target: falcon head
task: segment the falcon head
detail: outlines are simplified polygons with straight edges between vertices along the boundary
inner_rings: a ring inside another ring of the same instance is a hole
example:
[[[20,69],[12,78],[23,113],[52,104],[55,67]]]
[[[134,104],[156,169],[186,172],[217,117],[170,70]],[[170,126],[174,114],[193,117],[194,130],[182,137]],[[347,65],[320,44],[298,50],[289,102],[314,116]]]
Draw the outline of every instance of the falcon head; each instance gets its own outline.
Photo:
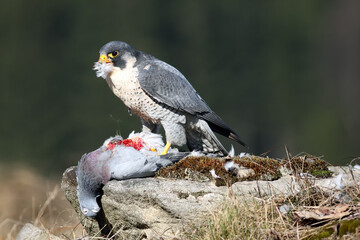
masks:
[[[101,77],[105,79],[108,75],[110,73],[114,70],[114,67],[119,67],[117,68],[123,69],[127,67],[129,63],[134,64],[139,54],[135,49],[128,44],[124,42],[118,41],[111,41],[103,46],[99,51],[100,55],[98,62],[95,63],[93,68],[96,72],[97,77]]]

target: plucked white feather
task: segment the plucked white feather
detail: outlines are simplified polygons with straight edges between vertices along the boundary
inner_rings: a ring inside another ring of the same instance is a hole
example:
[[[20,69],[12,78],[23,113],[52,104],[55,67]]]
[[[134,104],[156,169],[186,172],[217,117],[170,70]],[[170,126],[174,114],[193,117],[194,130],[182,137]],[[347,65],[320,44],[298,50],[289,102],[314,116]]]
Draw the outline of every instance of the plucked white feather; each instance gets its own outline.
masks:
[[[342,180],[343,174],[341,173],[339,174],[335,177],[335,179],[336,189],[340,190],[346,187],[346,186],[343,182],[343,178]]]
[[[251,155],[250,154],[245,152],[241,152],[239,155],[240,158],[245,157],[250,158],[251,160]]]
[[[228,154],[229,157],[235,157],[235,151],[233,145],[231,145],[231,148]]]
[[[205,156],[205,154],[199,151],[192,151],[190,155],[189,156],[197,157],[204,156]]]
[[[105,63],[95,62],[93,68],[96,72],[96,76],[98,77],[102,77],[102,78],[106,79],[109,73],[113,71],[113,64],[109,63]]]
[[[356,165],[352,167],[350,164],[349,168],[350,166],[350,169],[354,170],[352,171],[360,172],[360,165]]]
[[[149,132],[143,132],[137,133],[133,131],[129,134],[128,139],[137,138],[141,138],[146,146],[140,150],[141,153],[152,156],[152,155],[156,154],[160,154],[164,149],[165,145],[162,139],[162,135]],[[120,140],[124,140],[121,136],[117,135],[113,137],[107,138],[102,145],[107,147],[110,142],[112,142]],[[177,153],[179,152],[177,148],[170,148],[168,152],[169,153]],[[155,152],[149,151],[151,150],[149,149],[154,149],[157,151]],[[116,151],[116,146],[114,149],[115,153]]]
[[[231,171],[237,167],[238,167],[237,163],[236,165],[234,161],[229,161],[225,163],[224,166],[225,170],[227,171]]]
[[[220,177],[215,173],[215,169],[213,169],[209,171],[213,178],[215,179],[219,179],[222,177]]]
[[[163,148],[164,148],[164,143],[162,139],[162,135],[149,132],[145,132],[135,133],[134,131],[129,134],[128,139],[134,138],[138,138],[136,137],[143,139],[147,147],[156,149]]]

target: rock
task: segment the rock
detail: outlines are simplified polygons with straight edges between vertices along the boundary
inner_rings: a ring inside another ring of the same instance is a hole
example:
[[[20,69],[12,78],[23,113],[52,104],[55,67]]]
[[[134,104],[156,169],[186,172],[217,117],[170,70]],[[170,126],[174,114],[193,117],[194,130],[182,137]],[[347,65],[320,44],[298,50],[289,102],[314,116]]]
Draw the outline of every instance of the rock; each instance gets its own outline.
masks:
[[[284,204],[280,206],[279,209],[280,213],[286,214],[293,208],[292,205],[288,204]]]
[[[19,232],[17,236],[16,240],[61,240],[60,238],[53,235],[44,230],[40,229],[29,223],[28,223],[24,225],[24,226]]]
[[[112,180],[103,187],[103,194],[101,201],[102,208],[97,217],[93,219],[84,217],[81,212],[77,201],[75,167],[71,167],[65,171],[61,186],[67,198],[74,207],[89,236],[94,236],[98,235],[107,236],[114,234],[123,239],[167,239],[182,238],[184,233],[189,229],[189,225],[202,224],[211,211],[219,207],[230,193],[234,193],[240,197],[248,198],[250,195],[263,196],[277,194],[286,195],[293,194],[299,188],[294,176],[286,175],[274,181],[249,181],[237,182],[229,187],[224,186],[216,187],[212,181],[202,182],[183,180],[175,180],[160,178],[150,178],[132,179],[120,181]],[[315,185],[329,190],[336,187],[337,176],[327,179],[316,180]],[[351,173],[345,172],[342,178],[343,184],[351,184]],[[357,182],[360,176],[355,176]]]
[[[181,236],[187,223],[202,223],[204,218],[225,199],[229,193],[229,189],[225,186],[217,187],[211,182],[199,182],[184,180],[175,180],[151,178],[135,179],[120,181],[110,181],[103,189],[103,195],[101,201],[103,211],[100,211],[96,219],[86,218],[81,213],[77,199],[76,190],[76,177],[75,175],[76,167],[71,167],[64,172],[62,184],[62,188],[67,198],[74,207],[82,224],[90,236],[94,236],[100,233],[104,236],[114,233],[121,229],[121,235],[128,239],[138,239],[139,235],[143,235],[150,239],[157,239],[161,237],[168,239]],[[283,178],[270,183],[265,181],[236,183],[232,187],[235,191],[248,196],[251,193],[256,193],[260,190],[263,195],[278,191],[272,184],[279,186],[288,184],[290,179]]]

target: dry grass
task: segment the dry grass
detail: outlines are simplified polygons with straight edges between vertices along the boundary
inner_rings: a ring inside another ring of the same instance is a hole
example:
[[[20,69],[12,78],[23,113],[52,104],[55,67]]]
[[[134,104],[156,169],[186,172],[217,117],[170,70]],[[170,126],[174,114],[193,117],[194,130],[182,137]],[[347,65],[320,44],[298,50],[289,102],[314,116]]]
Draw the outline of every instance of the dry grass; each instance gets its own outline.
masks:
[[[187,234],[187,238],[193,240],[208,240],[263,239],[305,239],[309,240],[322,239],[360,239],[360,190],[357,184],[351,187],[346,187],[341,190],[328,192],[316,187],[313,180],[307,177],[301,177],[299,173],[304,172],[304,167],[306,163],[301,164],[301,160],[306,162],[306,157],[294,157],[289,156],[288,161],[289,168],[293,169],[295,181],[299,184],[300,188],[292,194],[288,196],[267,196],[259,198],[258,196],[246,197],[236,196],[230,192],[226,200],[217,211],[212,213],[211,218],[203,226],[193,229]],[[280,206],[286,206],[291,209],[286,212],[280,212]]]
[[[83,232],[83,228],[79,222],[75,212],[70,205],[63,194],[59,189],[59,184],[60,180],[49,180],[44,178],[30,170],[18,167],[14,168],[0,166],[0,179],[1,183],[0,188],[0,240],[8,240],[15,239],[18,232],[24,225],[29,222],[40,228],[46,229],[50,232],[65,239],[75,239],[75,236],[81,236]]]
[[[227,199],[218,211],[213,213],[207,224],[200,228],[194,229],[192,233],[187,236],[190,239],[202,240],[206,239],[210,240],[229,239],[227,240],[250,239],[294,239],[296,232],[290,231],[284,231],[284,229],[293,229],[292,222],[289,218],[283,216],[280,212],[274,198],[262,199],[254,197],[246,200],[230,194]]]

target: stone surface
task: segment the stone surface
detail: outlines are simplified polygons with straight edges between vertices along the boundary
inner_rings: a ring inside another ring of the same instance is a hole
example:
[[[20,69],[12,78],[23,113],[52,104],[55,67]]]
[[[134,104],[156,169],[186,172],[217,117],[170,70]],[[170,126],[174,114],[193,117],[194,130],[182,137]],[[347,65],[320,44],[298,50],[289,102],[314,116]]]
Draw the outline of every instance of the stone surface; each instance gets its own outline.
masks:
[[[296,192],[299,187],[295,178],[289,174],[274,181],[250,181],[236,182],[230,187],[222,186],[217,188],[213,182],[200,182],[185,180],[175,180],[155,178],[132,179],[121,181],[112,180],[104,186],[101,202],[102,210],[95,219],[85,218],[80,211],[76,193],[76,178],[75,173],[76,167],[71,167],[63,174],[62,188],[66,196],[77,212],[81,221],[90,236],[114,234],[124,239],[147,239],[172,239],[176,237],[180,238],[186,229],[192,224],[202,224],[208,215],[222,203],[230,193],[234,193],[241,197],[258,196],[263,196],[275,194],[281,194],[288,195]],[[332,178],[318,180],[314,179],[316,185],[327,190],[341,189],[341,185],[353,184],[359,181],[359,173],[354,172],[355,182],[347,168],[341,168],[337,167],[330,169],[336,173]],[[344,174],[339,178],[339,173]]]
[[[60,240],[62,239],[51,234],[44,230],[40,229],[29,223],[28,223],[24,225],[24,226],[19,232],[17,236],[16,240]]]

